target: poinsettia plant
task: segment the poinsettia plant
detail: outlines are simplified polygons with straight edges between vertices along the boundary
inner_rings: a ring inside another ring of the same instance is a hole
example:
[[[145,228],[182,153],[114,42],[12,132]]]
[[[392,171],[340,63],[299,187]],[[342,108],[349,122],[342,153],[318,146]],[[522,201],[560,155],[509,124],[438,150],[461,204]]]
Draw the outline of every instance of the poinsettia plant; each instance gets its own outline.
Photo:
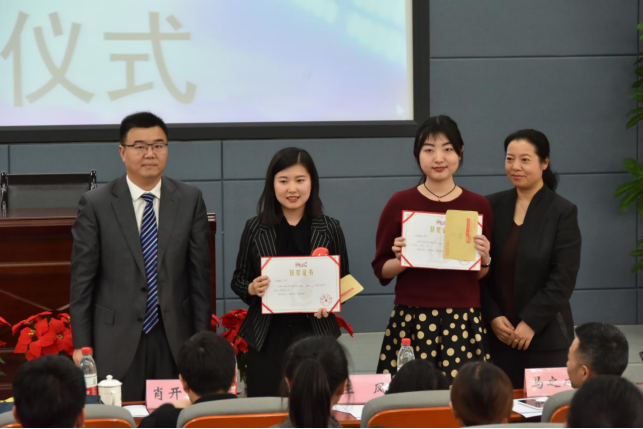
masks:
[[[237,364],[241,379],[246,380],[248,343],[238,335],[241,326],[247,314],[247,310],[237,309],[229,312],[220,319],[216,316],[212,314],[211,328],[214,332],[218,326],[228,329],[221,335],[231,343],[235,350],[235,354],[237,358]],[[335,314],[339,327],[345,329],[352,337],[354,332],[350,324],[340,317]]]
[[[9,327],[11,327],[11,324],[7,322],[4,318],[0,317],[0,326],[5,325]],[[0,347],[2,347],[6,346],[7,343],[0,340]],[[5,363],[1,357],[0,358],[0,364],[4,364]],[[0,372],[0,376],[4,376],[5,375],[1,370]]]
[[[13,335],[20,332],[17,344],[14,353],[19,354],[24,353],[27,360],[29,361],[44,355],[61,354],[67,354],[72,357],[74,351],[71,331],[70,316],[66,313],[59,313],[55,314],[49,311],[47,311],[32,316],[24,320],[13,326],[12,331]]]

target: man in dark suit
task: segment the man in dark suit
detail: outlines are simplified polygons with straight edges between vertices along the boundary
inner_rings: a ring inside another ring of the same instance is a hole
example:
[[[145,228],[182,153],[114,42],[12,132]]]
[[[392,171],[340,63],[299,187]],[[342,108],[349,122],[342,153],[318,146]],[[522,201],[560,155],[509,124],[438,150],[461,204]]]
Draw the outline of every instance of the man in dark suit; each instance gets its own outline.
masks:
[[[82,347],[92,347],[100,380],[109,374],[123,382],[123,401],[143,400],[146,380],[177,378],[176,359],[180,346],[196,332],[209,329],[212,309],[211,276],[207,214],[201,192],[195,187],[162,176],[168,154],[167,127],[161,119],[147,111],[127,116],[121,124],[119,152],[127,170],[126,175],[83,195],[79,203],[78,216],[72,230],[74,240],[71,264],[71,314],[75,362],[79,364]]]

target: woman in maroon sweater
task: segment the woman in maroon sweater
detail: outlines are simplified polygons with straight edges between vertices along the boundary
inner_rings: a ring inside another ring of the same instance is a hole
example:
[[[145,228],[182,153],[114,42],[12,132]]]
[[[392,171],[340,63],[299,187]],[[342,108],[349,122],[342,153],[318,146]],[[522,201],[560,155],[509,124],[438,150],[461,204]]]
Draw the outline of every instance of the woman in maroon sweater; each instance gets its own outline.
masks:
[[[395,305],[386,330],[380,354],[377,372],[395,374],[397,369],[397,353],[401,345],[401,338],[410,338],[416,358],[429,359],[439,367],[451,382],[461,366],[473,360],[489,360],[485,343],[485,330],[480,309],[480,289],[478,280],[486,275],[491,261],[489,256],[492,225],[492,213],[490,205],[484,197],[456,185],[453,176],[461,163],[464,146],[457,124],[448,116],[429,117],[417,131],[414,147],[414,154],[423,173],[420,185],[394,194],[385,207],[380,218],[376,239],[376,256],[372,263],[375,274],[384,287],[396,276]],[[483,235],[474,236],[475,246],[481,257],[481,271],[467,271],[409,268],[400,266],[400,252],[405,240],[401,236],[403,210],[444,213],[448,210],[461,210],[476,211],[483,216]]]

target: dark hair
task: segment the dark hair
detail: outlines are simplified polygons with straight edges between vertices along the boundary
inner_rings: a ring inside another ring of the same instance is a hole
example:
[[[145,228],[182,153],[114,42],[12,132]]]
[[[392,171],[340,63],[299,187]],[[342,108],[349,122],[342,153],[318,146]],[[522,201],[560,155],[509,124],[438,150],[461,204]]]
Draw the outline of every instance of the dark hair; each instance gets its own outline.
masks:
[[[236,361],[234,349],[230,343],[222,337],[212,332],[204,331],[196,334],[184,343],[179,351],[177,362],[178,370],[190,389],[201,396],[222,391],[228,392],[235,376]]]
[[[567,420],[567,427],[574,428],[594,427],[613,428],[643,428],[643,393],[633,384],[627,380],[617,376],[609,375],[603,375],[590,378],[581,386],[572,398]]]
[[[582,364],[587,365],[596,375],[610,375],[621,376],[627,367],[628,363],[629,346],[625,335],[616,327],[607,323],[597,322],[591,322],[579,326],[575,328],[576,337],[578,338],[578,347],[576,352]]]
[[[451,402],[458,418],[466,426],[501,423],[503,419],[509,417],[513,402],[513,387],[508,377],[501,369],[487,362],[470,362],[461,367],[454,380],[451,390]]]
[[[74,427],[75,424],[85,405],[86,391],[84,376],[81,370],[68,358],[56,355],[48,355],[30,361],[20,366],[13,381],[13,388],[16,412],[23,427]]]
[[[119,133],[121,145],[125,145],[128,132],[133,128],[152,128],[157,126],[162,129],[167,137],[168,135],[168,130],[166,125],[162,119],[154,114],[149,112],[137,112],[124,118],[121,123]]]
[[[509,135],[504,142],[505,154],[510,143],[516,140],[524,140],[528,142],[534,147],[536,155],[538,156],[541,163],[545,161],[545,159],[550,157],[550,144],[546,136],[542,132],[532,129],[522,129],[524,130],[519,130]],[[555,191],[557,187],[558,177],[551,169],[551,159],[546,169],[543,172],[543,180],[545,184],[550,190]]]
[[[422,124],[418,127],[414,143],[414,155],[419,167],[420,163],[420,155],[423,145],[430,136],[434,138],[440,135],[444,135],[449,142],[453,145],[454,149],[461,159],[461,164],[463,159],[463,153],[464,143],[457,124],[453,119],[445,115],[431,116]],[[420,179],[420,184],[426,180],[424,173]]]
[[[290,147],[279,150],[273,157],[267,169],[266,178],[263,192],[259,200],[257,207],[257,212],[260,224],[267,226],[273,226],[278,225],[283,215],[281,206],[276,197],[274,187],[274,179],[277,173],[297,164],[301,164],[308,172],[311,178],[311,192],[305,208],[305,215],[309,218],[320,218],[323,214],[323,206],[319,194],[319,179],[316,167],[312,158],[308,152],[302,149],[293,147]]]
[[[328,427],[332,397],[343,382],[347,380],[349,375],[347,358],[345,350],[334,338],[326,336],[312,336],[303,339],[290,346],[284,357],[284,375],[290,381],[289,402],[289,414],[294,427]],[[284,379],[284,390],[288,389]]]
[[[442,372],[436,368],[434,364],[426,360],[420,359],[415,359],[405,364],[397,373],[390,384],[387,394],[420,391],[445,390],[449,390],[449,382]]]

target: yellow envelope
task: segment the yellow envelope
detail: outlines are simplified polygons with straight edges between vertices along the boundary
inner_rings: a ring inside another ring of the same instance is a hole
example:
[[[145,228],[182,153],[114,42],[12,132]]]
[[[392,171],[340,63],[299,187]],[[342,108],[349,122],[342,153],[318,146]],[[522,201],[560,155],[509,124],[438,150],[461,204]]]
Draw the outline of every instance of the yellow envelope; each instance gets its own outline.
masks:
[[[449,259],[471,261],[475,261],[476,253],[473,237],[477,235],[478,213],[473,211],[448,210],[446,213],[446,219],[444,245],[443,255],[444,259]]]
[[[341,294],[341,302],[343,303],[359,293],[365,289],[361,285],[353,276],[349,274],[340,280]]]

